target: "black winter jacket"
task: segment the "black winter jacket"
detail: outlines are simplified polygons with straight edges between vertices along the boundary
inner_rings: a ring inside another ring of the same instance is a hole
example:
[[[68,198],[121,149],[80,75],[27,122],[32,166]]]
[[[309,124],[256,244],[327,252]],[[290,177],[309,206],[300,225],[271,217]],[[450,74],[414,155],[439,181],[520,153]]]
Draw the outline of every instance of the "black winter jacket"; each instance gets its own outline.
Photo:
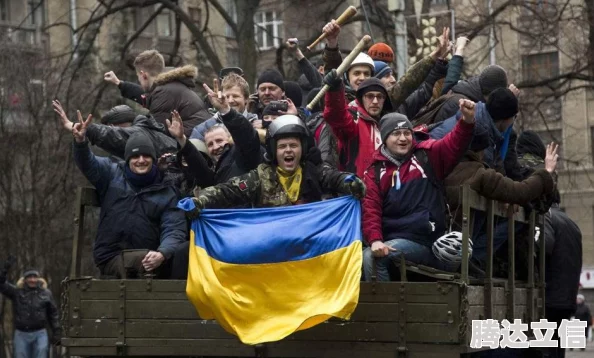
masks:
[[[547,308],[575,310],[576,306],[576,296],[577,296],[582,265],[582,235],[579,228],[565,213],[561,211],[557,205],[553,205],[545,216],[545,224],[544,233],[546,257],[545,277],[546,281],[546,298],[545,302]],[[542,240],[538,240],[539,245]],[[543,234],[541,231],[541,238]]]
[[[138,103],[144,107],[146,107],[146,96],[145,92],[140,85],[130,82],[124,81],[120,81],[119,87],[122,97],[132,100]]]
[[[81,143],[73,142],[74,157],[76,164],[84,175],[95,187],[98,193],[101,208],[99,225],[93,251],[95,263],[99,266],[105,263],[125,249],[147,249],[161,252],[167,259],[171,258],[178,246],[187,240],[187,227],[185,215],[181,210],[177,208],[178,192],[174,187],[159,179],[154,183],[139,190],[130,184],[124,173],[125,162],[113,163],[110,159],[95,157],[88,147],[88,143]]]
[[[196,158],[201,154],[194,148],[190,148],[191,143],[187,143],[181,151],[187,161],[189,170],[195,178],[199,178],[203,188],[209,186],[225,182],[234,177],[242,175],[256,168],[262,162],[265,151],[261,145],[258,133],[244,116],[236,111],[232,109],[229,113],[221,116],[223,123],[230,133],[233,140],[234,144],[229,144],[216,164],[214,170],[208,167],[207,162],[202,158]],[[209,183],[209,179],[214,180]],[[192,157],[187,158],[188,154]]]
[[[18,281],[16,286],[6,282],[0,283],[0,292],[13,301],[13,318],[15,328],[22,331],[29,332],[44,329],[48,325],[50,326],[54,337],[59,337],[61,333],[58,310],[51,292],[47,288],[47,283],[41,278],[37,288],[29,288],[25,283],[23,277]]]
[[[92,124],[88,127],[86,136],[92,144],[97,146],[106,151],[110,154],[120,158],[124,158],[125,148],[126,142],[131,135],[138,133],[143,133],[152,141],[157,153],[158,157],[166,153],[174,153],[178,150],[176,140],[167,135],[166,129],[164,125],[156,122],[154,118],[140,115],[134,119],[132,126],[128,127],[115,127],[99,124]]]

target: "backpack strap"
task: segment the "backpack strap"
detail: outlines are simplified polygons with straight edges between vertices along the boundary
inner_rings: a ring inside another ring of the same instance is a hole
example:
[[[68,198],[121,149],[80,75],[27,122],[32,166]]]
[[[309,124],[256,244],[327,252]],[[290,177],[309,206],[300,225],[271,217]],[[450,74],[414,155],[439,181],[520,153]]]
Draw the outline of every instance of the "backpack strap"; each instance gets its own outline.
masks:
[[[380,166],[380,162],[374,162],[373,167],[374,167],[375,181],[376,185],[378,188],[378,190],[380,190],[380,186],[381,172],[382,167]]]
[[[441,201],[446,217],[446,225],[449,229],[448,233],[452,231],[453,218],[448,204],[444,186],[442,181],[438,179],[432,166],[429,160],[428,154],[425,149],[418,149],[414,151],[414,155],[423,169],[429,181],[437,188],[441,195]]]

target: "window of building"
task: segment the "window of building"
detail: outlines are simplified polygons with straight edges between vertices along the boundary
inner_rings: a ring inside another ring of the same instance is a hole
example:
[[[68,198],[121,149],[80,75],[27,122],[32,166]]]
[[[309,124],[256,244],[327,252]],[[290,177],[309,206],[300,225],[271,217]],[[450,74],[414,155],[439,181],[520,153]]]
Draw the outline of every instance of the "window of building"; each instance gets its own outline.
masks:
[[[152,13],[153,13],[154,9],[150,7],[146,7],[144,8],[137,8],[135,12],[134,21],[134,29],[135,31],[139,30],[142,26],[144,26],[146,22],[150,18]],[[152,35],[154,34],[154,27],[152,23],[144,29],[143,34]]]
[[[173,18],[172,13],[167,9],[163,9],[156,19],[157,31],[157,35],[164,37],[169,37],[173,36]]]
[[[431,0],[431,4],[434,5],[446,5],[448,4],[448,0]]]
[[[256,13],[255,17],[256,35],[256,40],[261,51],[279,47],[283,34],[283,22],[281,19],[277,19],[276,11],[264,11]]]
[[[0,21],[9,21],[9,9],[8,5],[9,1],[7,0],[0,0]]]
[[[237,15],[237,8],[235,0],[227,0],[225,8],[230,17],[231,17],[236,24],[238,20]],[[225,32],[225,36],[234,38],[236,35],[233,31],[231,27],[228,23],[226,23]]]
[[[200,8],[196,7],[189,7],[188,9],[189,15],[193,22],[199,27],[201,27],[201,22],[202,12]]]
[[[523,80],[536,82],[545,79],[558,76],[560,72],[559,65],[559,56],[557,51],[553,52],[543,53],[522,56],[522,64]]]
[[[228,46],[226,50],[227,54],[226,59],[226,63],[227,67],[238,67],[239,65],[239,54],[237,49],[229,47]]]
[[[557,169],[563,169],[565,166],[565,159],[563,151],[563,140],[562,131],[561,129],[555,130],[541,131],[537,132],[545,145],[545,146],[553,142],[559,145],[558,151],[559,159],[557,166]]]
[[[41,80],[30,80],[29,91],[29,95],[30,105],[34,107],[43,106],[46,98],[46,90],[45,83]]]
[[[27,4],[27,8],[28,14],[27,20],[30,25],[37,26],[44,26],[45,21],[45,15],[44,17],[45,11],[44,0],[28,0]]]
[[[594,166],[594,127],[591,127],[591,131],[590,135],[591,135],[590,139],[591,145],[591,150],[592,162]]]

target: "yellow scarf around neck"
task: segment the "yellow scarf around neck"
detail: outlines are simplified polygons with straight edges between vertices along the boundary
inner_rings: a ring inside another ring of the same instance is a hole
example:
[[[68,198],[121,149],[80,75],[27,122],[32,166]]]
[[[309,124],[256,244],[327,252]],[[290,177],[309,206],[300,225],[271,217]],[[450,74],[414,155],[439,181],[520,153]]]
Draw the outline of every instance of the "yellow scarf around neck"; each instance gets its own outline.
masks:
[[[300,187],[302,180],[302,169],[299,165],[296,170],[292,173],[288,173],[279,167],[278,166],[276,170],[278,175],[279,180],[289,199],[292,203],[294,203],[299,199]]]

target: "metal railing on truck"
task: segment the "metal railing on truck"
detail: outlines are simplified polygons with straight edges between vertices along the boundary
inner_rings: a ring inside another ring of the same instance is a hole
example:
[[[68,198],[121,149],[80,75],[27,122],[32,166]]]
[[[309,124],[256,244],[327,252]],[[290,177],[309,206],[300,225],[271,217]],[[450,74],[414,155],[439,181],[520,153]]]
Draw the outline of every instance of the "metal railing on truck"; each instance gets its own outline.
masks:
[[[330,356],[353,357],[367,356],[380,357],[455,357],[475,351],[469,347],[472,320],[492,318],[498,320],[520,318],[525,322],[544,317],[544,256],[540,255],[540,266],[538,283],[534,278],[534,229],[537,216],[534,212],[527,216],[524,210],[503,209],[493,201],[480,196],[468,187],[461,187],[463,230],[463,263],[459,275],[402,262],[401,282],[373,283],[362,282],[358,306],[349,321],[333,320],[304,331],[299,331],[280,341],[256,346],[247,346],[225,331],[214,321],[200,319],[185,295],[186,281],[145,279],[133,280],[100,280],[81,276],[81,261],[83,247],[85,206],[98,206],[97,196],[93,188],[78,188],[75,211],[71,276],[64,281],[63,306],[64,345],[72,356],[201,356],[234,357],[319,357]],[[470,276],[468,270],[468,242],[473,230],[474,215],[478,210],[486,213],[488,257],[485,278],[479,279]],[[507,218],[509,222],[508,252],[510,262],[508,279],[493,278],[493,244],[495,216]],[[515,221],[528,224],[529,271],[526,280],[515,280]],[[433,277],[436,282],[412,282],[407,279],[407,272]]]

